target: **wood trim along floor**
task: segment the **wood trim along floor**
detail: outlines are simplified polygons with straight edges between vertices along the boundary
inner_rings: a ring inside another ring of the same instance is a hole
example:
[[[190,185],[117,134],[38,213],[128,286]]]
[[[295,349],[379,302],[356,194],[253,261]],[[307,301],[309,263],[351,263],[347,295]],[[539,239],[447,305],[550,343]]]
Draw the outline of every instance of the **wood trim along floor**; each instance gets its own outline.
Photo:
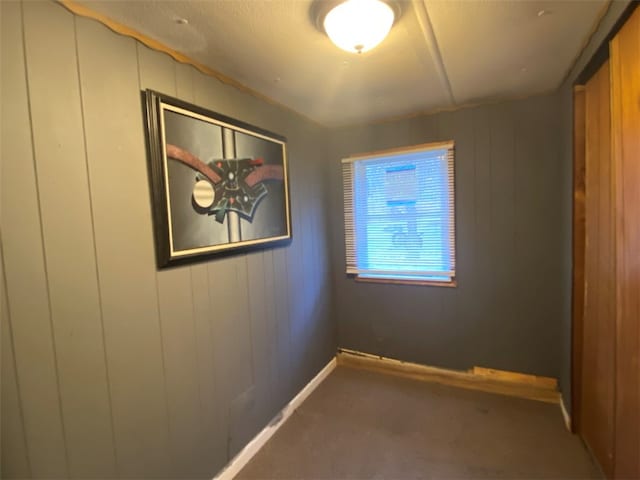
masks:
[[[558,381],[554,378],[537,376],[533,375],[487,368],[474,366],[470,373],[488,378],[492,378],[497,380],[501,380],[519,383],[535,386],[552,390],[557,390],[558,386]]]
[[[324,380],[337,366],[336,356],[329,361],[329,363],[273,418],[270,423],[251,440],[220,472],[215,476],[213,480],[232,480],[253,457],[267,442],[305,400]]]
[[[337,355],[337,364],[355,368],[389,374],[447,385],[534,400],[556,404],[560,403],[560,395],[557,389],[557,380],[549,377],[543,377],[476,367],[468,372],[445,369],[416,364],[345,349],[340,349]]]

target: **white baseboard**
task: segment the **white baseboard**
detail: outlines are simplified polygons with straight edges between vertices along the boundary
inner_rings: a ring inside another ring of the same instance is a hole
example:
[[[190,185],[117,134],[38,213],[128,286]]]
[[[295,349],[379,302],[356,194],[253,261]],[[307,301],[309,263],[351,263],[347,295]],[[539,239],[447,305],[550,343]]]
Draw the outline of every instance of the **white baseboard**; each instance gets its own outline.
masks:
[[[335,356],[274,418],[271,422],[248,443],[219,473],[215,476],[213,480],[232,480],[240,471],[266,443],[304,401],[322,382],[335,368],[337,364]]]
[[[565,425],[568,431],[572,433],[571,421],[571,417],[568,412],[565,405],[564,400],[564,398],[561,394],[560,399],[560,408],[564,419]]]

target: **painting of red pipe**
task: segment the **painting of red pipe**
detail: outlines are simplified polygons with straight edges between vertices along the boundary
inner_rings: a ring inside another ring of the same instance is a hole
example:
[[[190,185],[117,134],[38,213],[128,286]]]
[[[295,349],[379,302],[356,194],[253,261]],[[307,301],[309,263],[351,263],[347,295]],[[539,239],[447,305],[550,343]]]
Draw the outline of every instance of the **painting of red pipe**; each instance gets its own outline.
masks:
[[[157,263],[160,268],[182,263],[206,259],[213,255],[230,254],[254,248],[262,248],[290,241],[291,235],[289,192],[287,169],[286,138],[271,132],[148,89],[145,95],[146,122]]]

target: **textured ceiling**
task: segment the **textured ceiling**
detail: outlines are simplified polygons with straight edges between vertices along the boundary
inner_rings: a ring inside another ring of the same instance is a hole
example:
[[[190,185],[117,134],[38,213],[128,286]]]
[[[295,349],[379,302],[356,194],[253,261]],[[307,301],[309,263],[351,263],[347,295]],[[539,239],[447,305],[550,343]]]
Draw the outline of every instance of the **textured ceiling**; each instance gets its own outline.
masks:
[[[312,0],[240,0],[120,1],[92,0],[79,2],[89,8],[154,39],[286,106],[326,125],[362,122],[489,101],[530,95],[550,91],[558,86],[596,23],[607,0],[572,1],[453,1],[412,0],[400,2],[402,13],[385,41],[375,49],[359,56],[338,50],[315,26],[310,14]]]

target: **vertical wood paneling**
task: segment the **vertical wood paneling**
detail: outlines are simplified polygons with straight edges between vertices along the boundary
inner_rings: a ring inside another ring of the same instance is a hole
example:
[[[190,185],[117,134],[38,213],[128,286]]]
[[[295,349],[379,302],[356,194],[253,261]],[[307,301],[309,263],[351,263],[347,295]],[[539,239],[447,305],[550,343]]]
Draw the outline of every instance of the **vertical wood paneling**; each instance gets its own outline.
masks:
[[[293,392],[293,380],[290,372],[293,364],[291,354],[292,342],[291,335],[290,316],[289,311],[290,307],[289,294],[295,294],[288,289],[288,277],[286,257],[286,248],[278,248],[273,250],[273,268],[274,276],[273,280],[274,292],[274,300],[276,320],[278,326],[279,336],[278,353],[281,364],[286,368],[282,373],[283,379],[281,382],[282,387],[279,391],[280,395],[280,403],[291,396]]]
[[[491,254],[492,248],[492,200],[490,184],[492,175],[491,162],[492,155],[491,146],[491,128],[489,120],[489,113],[487,109],[477,109],[472,113],[474,134],[474,152],[475,160],[474,169],[475,201],[475,233],[477,258],[476,263],[478,282],[478,296],[474,304],[476,308],[475,318],[479,329],[484,330],[484,317],[491,307],[494,284],[492,273],[493,258]],[[481,357],[488,357],[492,348],[492,342],[483,333],[478,336],[479,349]]]
[[[313,298],[311,307],[314,313],[314,326],[309,340],[312,345],[316,346],[309,371],[313,371],[323,364],[323,360],[326,356],[326,345],[333,343],[333,334],[331,325],[324,321],[330,313],[331,307],[326,301],[326,291],[330,287],[327,281],[328,268],[327,255],[327,239],[326,208],[323,206],[329,204],[325,195],[326,167],[326,159],[329,152],[326,147],[315,152],[315,158],[310,163],[310,169],[306,178],[315,178],[312,201],[306,213],[310,220],[311,242],[312,247],[311,254],[314,260],[313,270],[316,274],[314,280]],[[298,161],[305,158],[303,154],[299,154]],[[313,141],[309,131],[309,141]]]
[[[270,324],[270,319],[267,314],[267,309],[272,299],[266,296],[265,280],[264,253],[259,251],[246,255],[247,267],[247,303],[251,325],[252,343],[253,378],[256,389],[255,394],[258,400],[255,413],[262,423],[268,422],[276,412],[273,399],[274,373],[272,366],[273,348],[277,342]]]
[[[33,475],[43,477],[64,477],[69,475],[66,457],[66,448],[59,396],[54,345],[51,325],[47,281],[44,260],[37,185],[34,168],[30,118],[24,60],[21,4],[16,2],[2,2],[2,170],[2,232],[4,263],[16,361],[16,370],[23,413],[25,434]],[[12,469],[11,465],[5,466],[3,458],[3,469]]]
[[[308,382],[307,374],[310,370],[313,355],[307,356],[308,348],[313,349],[312,337],[314,321],[313,314],[313,292],[315,280],[315,276],[309,276],[305,272],[316,271],[314,267],[316,256],[312,248],[312,235],[309,215],[307,213],[312,200],[312,186],[296,182],[292,198],[296,205],[293,211],[293,228],[297,233],[291,253],[289,273],[293,282],[292,291],[299,288],[299,294],[289,297],[294,301],[292,323],[293,330],[292,335],[299,341],[294,344],[297,366],[294,375],[295,389],[299,390]],[[292,142],[289,151],[290,157],[290,167],[294,173],[296,178],[309,178],[309,163],[296,161],[295,153],[300,148],[297,142]]]
[[[228,459],[240,449],[249,437],[245,422],[252,413],[254,402],[252,348],[252,334],[247,302],[246,261],[244,257],[234,256],[213,261],[208,264],[209,294],[211,305],[211,323],[214,341],[214,360],[219,389],[219,396],[224,400],[225,418],[225,426],[220,426],[226,431],[225,444],[225,454]],[[209,78],[198,72],[194,72],[194,96],[196,104],[221,113],[231,114],[231,102],[237,92],[227,86],[214,87]]]
[[[615,462],[614,471],[617,478],[640,478],[640,245],[640,9],[638,7],[611,43],[612,115],[613,162],[616,191],[615,201],[616,263],[617,282],[616,289],[617,310],[616,321],[616,393],[615,416]]]
[[[283,111],[122,37],[93,21],[74,17],[54,2],[24,2],[29,84],[26,80],[20,3],[2,2],[3,123],[2,230],[10,313],[3,316],[3,418],[2,431],[3,473],[42,477],[211,478],[335,353],[329,293],[321,174],[325,157],[321,130]],[[149,87],[288,136],[292,168],[294,245],[218,259],[192,266],[156,271],[140,89]],[[15,377],[10,361],[15,356]]]
[[[248,363],[247,373],[248,385],[230,398],[229,411],[229,453],[234,456],[259,430],[257,421],[260,417],[259,412],[262,405],[259,390],[265,391],[260,384],[265,379],[257,378],[255,352],[262,347],[256,345],[263,340],[254,331],[250,313],[250,304],[249,277],[254,274],[249,272],[248,261],[248,255],[232,258],[235,272],[235,282],[231,284],[231,289],[225,299],[232,320],[239,328],[244,329],[244,333],[232,347],[246,347],[248,350],[243,361]],[[259,255],[258,251],[252,255]]]
[[[560,175],[558,168],[557,144],[552,142],[555,132],[552,120],[546,117],[546,109],[537,102],[525,102],[518,107],[514,123],[514,164],[515,202],[514,234],[515,244],[513,261],[515,278],[527,280],[515,282],[515,325],[519,340],[517,348],[520,352],[511,355],[520,355],[527,371],[531,371],[535,366],[537,352],[544,351],[551,364],[559,365],[559,323],[545,319],[561,319],[562,291],[557,270],[561,258],[557,248],[549,248],[558,245],[558,228],[552,230],[548,225],[560,226],[563,220],[556,214],[563,189],[558,179]],[[537,318],[544,322],[544,329],[539,322],[520,322],[527,317]]]
[[[196,352],[198,371],[198,389],[200,397],[200,433],[196,450],[198,457],[196,461],[198,466],[194,466],[194,472],[209,472],[216,471],[225,463],[224,446],[226,435],[224,425],[226,416],[222,408],[224,404],[216,386],[212,331],[211,325],[209,320],[211,315],[209,296],[208,274],[206,265],[199,264],[190,267]],[[176,93],[178,97],[189,102],[195,102],[194,74],[195,70],[190,66],[175,63],[176,73]]]
[[[228,459],[231,453],[230,446],[235,441],[230,429],[234,426],[230,417],[231,404],[244,392],[248,391],[253,383],[251,359],[252,354],[250,339],[251,334],[248,323],[237,315],[237,291],[247,287],[238,283],[237,270],[234,259],[226,258],[209,263],[208,270],[209,297],[211,314],[210,319],[213,335],[214,362],[216,370],[216,377],[224,403],[225,417],[227,425],[225,429],[225,453]]]
[[[167,476],[172,454],[169,445],[166,397],[158,316],[158,308],[146,162],[138,79],[136,44],[133,40],[117,36],[93,21],[77,19],[79,58],[87,150],[96,239],[96,248],[105,332],[119,473],[124,477]]]
[[[609,65],[608,61],[586,85],[585,94],[585,118],[586,132],[585,163],[586,184],[585,223],[585,298],[583,332],[582,389],[581,434],[609,478],[613,473],[614,395],[615,315],[615,272],[613,236],[614,232],[613,185],[610,150],[610,99]]]
[[[188,65],[174,63],[176,80],[176,94],[178,98],[191,103],[195,103],[194,72],[194,68]]]
[[[84,478],[115,475],[115,460],[109,396],[102,336],[102,326],[94,250],[91,210],[86,167],[73,15],[48,2],[24,3],[26,56],[33,135],[50,302],[58,369],[60,394],[67,444],[70,475]],[[53,84],[57,90],[53,96],[50,92]]]
[[[199,377],[192,302],[191,274],[188,266],[157,271],[158,297],[162,338],[171,448],[174,455],[176,475],[189,477],[200,468],[199,463],[201,440]],[[177,75],[175,62],[168,56],[137,44],[140,90],[151,89],[173,96],[177,96]],[[182,83],[182,92],[189,86]]]
[[[171,449],[174,457],[176,474],[182,477],[190,477],[200,469],[202,433],[199,375],[194,317],[193,312],[193,296],[191,288],[191,273],[189,267],[182,267],[175,269],[158,272],[158,290],[167,396]]]
[[[210,319],[213,315],[210,302],[209,293],[208,266],[204,264],[199,264],[191,268],[194,319],[196,324],[196,334],[201,412],[200,421],[202,425],[203,437],[201,446],[202,456],[201,460],[203,468],[209,472],[214,471],[226,462],[226,419],[225,402],[217,385],[215,362],[213,330]]]
[[[1,350],[1,380],[0,415],[2,419],[2,425],[0,435],[0,478],[31,478],[24,426],[24,418],[18,389],[13,347],[13,337],[10,324],[7,298],[4,277],[4,265],[0,257],[0,328]]]
[[[513,110],[516,105],[502,104],[491,108],[489,113],[491,145],[491,224],[492,231],[491,254],[492,261],[491,274],[493,281],[491,314],[485,321],[484,328],[499,333],[494,336],[494,347],[498,352],[499,368],[506,369],[512,358],[517,358],[521,353],[520,347],[523,343],[522,328],[516,318],[516,281],[514,283],[516,259],[516,208],[517,202],[515,162],[515,130]],[[508,317],[517,321],[504,322]]]
[[[269,337],[274,340],[269,344],[270,350],[270,376],[271,388],[270,390],[271,400],[270,404],[273,411],[269,413],[271,417],[279,410],[280,406],[287,402],[286,398],[283,394],[286,390],[286,381],[283,381],[288,371],[288,363],[286,355],[287,349],[286,341],[288,337],[287,331],[282,329],[277,321],[276,310],[276,301],[275,286],[277,281],[275,276],[274,267],[274,254],[273,250],[265,250],[262,257],[263,261],[264,279],[264,293],[266,301],[264,308],[264,313],[269,332]]]
[[[331,219],[334,276],[335,310],[339,325],[339,346],[421,363],[452,368],[467,368],[476,365],[548,376],[558,376],[561,345],[559,329],[562,317],[561,250],[559,235],[563,220],[555,207],[563,191],[559,180],[558,141],[555,118],[559,110],[552,95],[533,99],[462,110],[383,124],[335,129],[330,131],[330,161],[339,166],[339,159],[355,153],[402,146],[394,138],[417,144],[452,139],[456,144],[458,287],[454,289],[367,284],[355,282],[344,275],[344,245],[340,170],[332,165],[330,183],[332,196]]]
[[[289,312],[289,319],[292,339],[303,339],[305,334],[304,329],[304,322],[306,318],[303,314],[303,306],[305,289],[303,271],[302,266],[304,262],[301,245],[304,233],[300,229],[301,224],[297,220],[297,208],[292,208],[292,224],[296,233],[292,241],[291,245],[286,252],[286,270],[288,277],[285,281],[290,293],[288,296],[289,302],[288,308]],[[298,391],[303,384],[303,377],[304,367],[301,363],[303,356],[305,341],[292,341],[291,346],[291,365],[293,372],[292,378],[294,391]]]

